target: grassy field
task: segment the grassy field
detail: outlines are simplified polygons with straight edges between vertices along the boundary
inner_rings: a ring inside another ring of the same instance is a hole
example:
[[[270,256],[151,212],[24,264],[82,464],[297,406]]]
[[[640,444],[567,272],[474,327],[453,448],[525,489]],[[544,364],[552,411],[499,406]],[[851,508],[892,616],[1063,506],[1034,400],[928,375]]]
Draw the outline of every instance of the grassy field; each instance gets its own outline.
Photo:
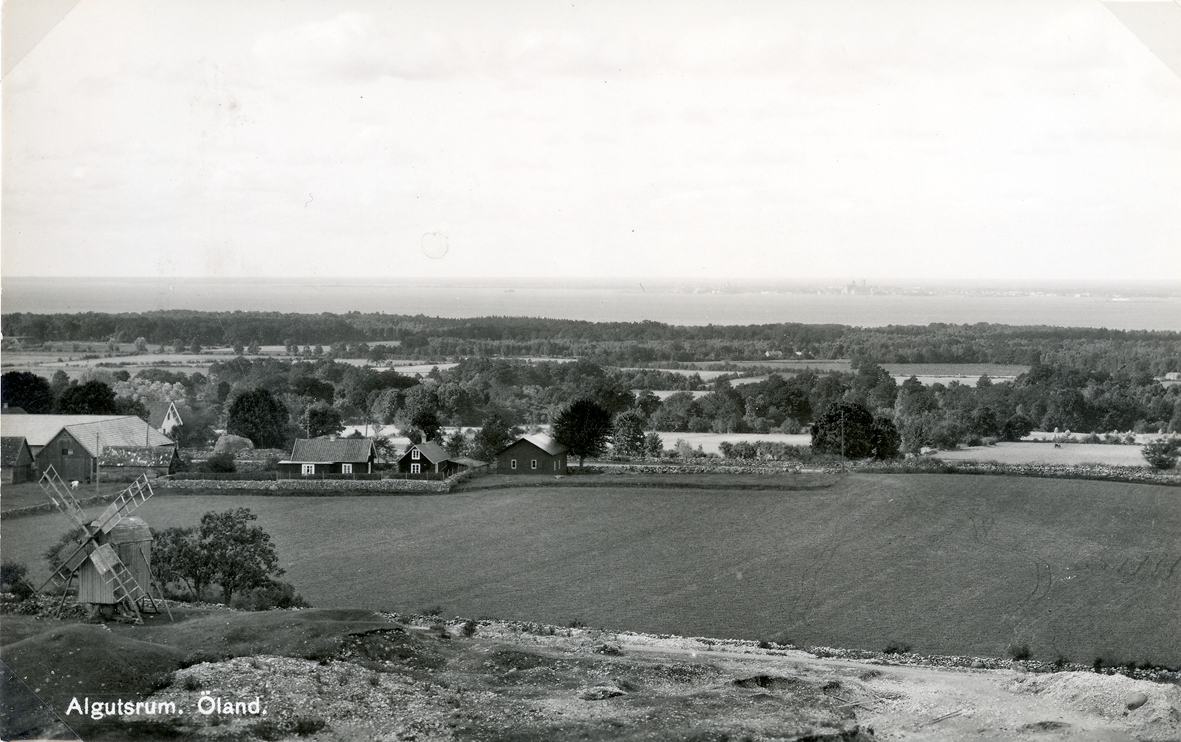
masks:
[[[993,461],[1005,464],[1034,464],[1067,465],[1096,464],[1119,466],[1147,467],[1139,446],[1129,445],[1062,443],[1057,447],[1050,443],[1040,442],[1000,442],[993,446],[981,446],[952,451],[940,451],[936,456],[941,459],[952,461],[964,460]]]
[[[917,652],[1000,656],[1026,644],[1036,659],[1181,662],[1181,501],[1175,488],[1085,481],[949,475],[847,475],[828,488],[751,491],[610,487],[549,487],[477,490],[444,496],[354,497],[157,496],[139,512],[154,528],[194,524],[205,510],[250,506],[275,538],[289,580],[316,606],[417,611],[438,605],[448,615],[484,616],[681,634],[760,639],[872,649],[909,645]],[[37,555],[63,530],[62,518],[52,514],[3,522],[4,558],[27,562],[38,576],[46,571]]]

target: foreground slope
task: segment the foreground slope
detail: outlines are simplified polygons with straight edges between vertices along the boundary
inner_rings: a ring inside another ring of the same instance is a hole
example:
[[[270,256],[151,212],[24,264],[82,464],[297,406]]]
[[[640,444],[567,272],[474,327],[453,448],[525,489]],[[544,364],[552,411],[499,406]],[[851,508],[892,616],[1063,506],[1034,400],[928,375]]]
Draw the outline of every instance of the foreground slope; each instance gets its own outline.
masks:
[[[1019,664],[995,670],[899,665],[900,656],[879,656],[866,661],[823,659],[809,653],[746,642],[607,632],[508,622],[452,620],[351,611],[283,611],[261,614],[182,609],[178,624],[154,615],[145,627],[90,625],[15,617],[6,625],[2,653],[17,679],[68,724],[68,729],[45,714],[3,718],[6,725],[32,719],[34,733],[79,734],[83,739],[274,740],[641,740],[1033,740],[1064,737],[1086,740],[1168,740],[1181,736],[1181,686],[1085,672],[1029,673]],[[84,718],[67,710],[73,697],[110,703],[116,700],[170,705],[171,713]],[[256,708],[202,713],[214,700],[229,703],[258,701]],[[127,667],[128,653],[138,654],[137,665]]]

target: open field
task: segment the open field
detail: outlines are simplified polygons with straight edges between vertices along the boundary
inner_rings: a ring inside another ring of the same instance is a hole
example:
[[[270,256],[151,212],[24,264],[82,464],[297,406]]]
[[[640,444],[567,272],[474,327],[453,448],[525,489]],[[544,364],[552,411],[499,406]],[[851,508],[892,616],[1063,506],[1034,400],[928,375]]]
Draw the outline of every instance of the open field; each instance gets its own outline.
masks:
[[[875,649],[905,643],[924,653],[1004,656],[1011,647],[1028,645],[1035,658],[1181,663],[1181,501],[1175,488],[1087,481],[948,475],[849,475],[827,489],[742,491],[611,487],[608,475],[602,488],[537,487],[472,491],[444,496],[290,497],[159,495],[139,511],[154,528],[193,524],[208,510],[250,506],[275,539],[289,580],[315,605],[411,611],[440,605],[446,613],[562,623],[579,620],[593,626]],[[63,518],[53,513],[3,522],[4,558],[29,563],[35,577],[46,572],[38,554],[63,530]]]
[[[1147,467],[1139,445],[1061,443],[1057,448],[1050,442],[1000,442],[993,446],[982,446],[950,451],[941,451],[933,456],[950,461],[968,460],[993,461],[1004,464],[1033,464],[1066,465],[1094,464],[1120,466]]]
[[[658,432],[665,448],[672,449],[678,439],[683,439],[695,448],[700,446],[705,453],[719,453],[719,443],[724,442],[736,443],[742,441],[753,443],[759,441],[778,442],[798,446],[811,446],[811,434],[763,433],[703,433],[681,432]]]

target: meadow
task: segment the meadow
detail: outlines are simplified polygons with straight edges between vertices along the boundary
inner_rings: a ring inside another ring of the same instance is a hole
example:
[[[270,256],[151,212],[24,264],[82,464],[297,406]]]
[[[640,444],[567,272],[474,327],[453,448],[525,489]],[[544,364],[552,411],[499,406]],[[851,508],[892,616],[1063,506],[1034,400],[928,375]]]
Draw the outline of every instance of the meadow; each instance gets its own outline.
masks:
[[[138,512],[155,528],[194,524],[205,511],[249,506],[274,538],[289,580],[316,606],[418,611],[435,607],[450,615],[586,624],[610,629],[769,640],[878,650],[907,646],[924,653],[1002,656],[1026,646],[1038,660],[1181,663],[1181,501],[1174,487],[983,476],[853,474],[825,488],[790,489],[790,475],[775,490],[612,487],[606,475],[602,487],[539,486],[468,491],[438,496],[300,497],[159,494]],[[46,572],[39,555],[63,530],[64,518],[52,513],[3,521],[4,559],[27,562],[36,576]]]
[[[1071,465],[1094,464],[1116,466],[1147,467],[1139,445],[1123,445],[1076,443],[1063,442],[1056,446],[1047,442],[1022,441],[1018,442],[999,442],[992,446],[982,446],[938,452],[934,456],[943,460],[954,461],[968,460],[977,461],[994,461],[1004,464],[1028,464]]]

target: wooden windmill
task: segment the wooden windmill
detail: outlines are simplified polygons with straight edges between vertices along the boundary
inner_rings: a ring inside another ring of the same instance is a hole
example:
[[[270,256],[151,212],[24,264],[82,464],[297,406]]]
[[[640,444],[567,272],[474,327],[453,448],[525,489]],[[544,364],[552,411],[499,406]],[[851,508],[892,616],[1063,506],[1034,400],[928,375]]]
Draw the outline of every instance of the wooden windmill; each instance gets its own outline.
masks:
[[[38,483],[52,502],[73,524],[83,528],[83,533],[75,542],[67,544],[57,555],[57,568],[41,589],[51,582],[61,588],[63,605],[67,589],[76,575],[79,579],[78,600],[95,606],[107,616],[120,606],[127,608],[142,622],[141,609],[159,611],[147,588],[156,582],[150,568],[151,532],[142,520],[130,515],[154,494],[146,475],[142,475],[116,497],[98,518],[88,523],[79,503],[51,465]],[[163,596],[157,583],[157,590],[163,604]]]

